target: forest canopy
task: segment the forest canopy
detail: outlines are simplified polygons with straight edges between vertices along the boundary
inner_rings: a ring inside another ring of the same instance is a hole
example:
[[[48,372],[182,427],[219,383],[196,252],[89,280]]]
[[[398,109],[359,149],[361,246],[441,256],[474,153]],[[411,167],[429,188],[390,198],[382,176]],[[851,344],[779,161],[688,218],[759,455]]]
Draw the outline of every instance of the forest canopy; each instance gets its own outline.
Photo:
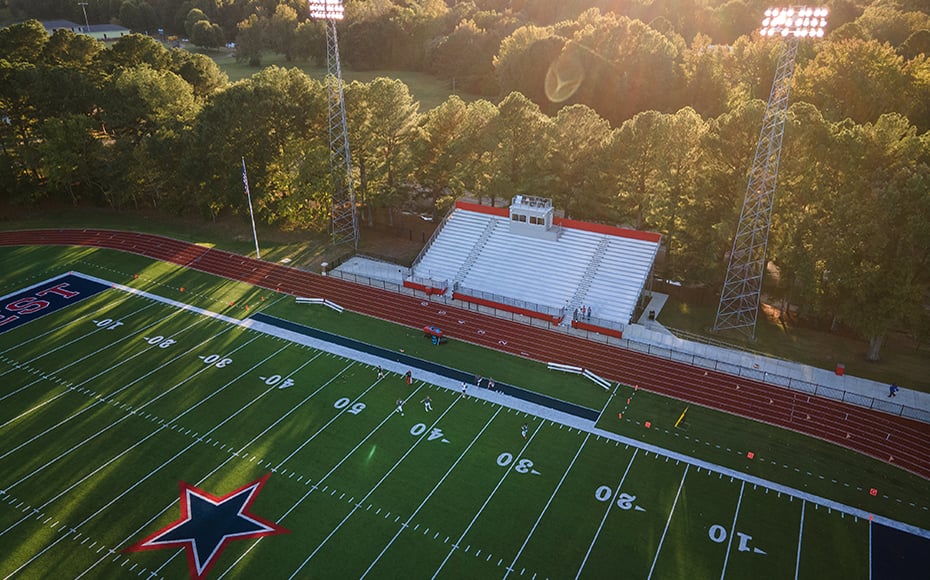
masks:
[[[440,218],[456,198],[468,195],[495,202],[518,194],[545,195],[573,218],[653,230],[662,233],[666,252],[663,278],[719,289],[745,190],[747,176],[781,45],[753,34],[762,4],[753,1],[597,2],[427,2],[399,4],[374,0],[350,3],[339,37],[349,67],[421,70],[451,79],[486,98],[468,102],[454,95],[433,110],[422,110],[405,84],[389,77],[344,86],[359,211],[370,221],[375,209],[429,211]],[[30,206],[52,201],[210,216],[245,212],[240,159],[246,159],[257,219],[284,228],[327,229],[329,189],[326,88],[296,68],[257,68],[254,76],[231,84],[209,56],[172,47],[139,33],[105,45],[66,29],[49,36],[36,20],[0,28],[0,204]],[[769,250],[791,300],[811,316],[842,321],[878,346],[889,328],[925,325],[930,263],[930,20],[916,0],[867,3],[834,0],[827,38],[801,44],[788,115]],[[304,3],[249,0],[88,0],[91,21],[118,20],[135,10],[171,32],[188,35],[217,26],[247,61],[273,50],[294,60],[322,58],[322,24],[306,19]],[[6,0],[7,8],[18,15],[75,18],[73,2]]]

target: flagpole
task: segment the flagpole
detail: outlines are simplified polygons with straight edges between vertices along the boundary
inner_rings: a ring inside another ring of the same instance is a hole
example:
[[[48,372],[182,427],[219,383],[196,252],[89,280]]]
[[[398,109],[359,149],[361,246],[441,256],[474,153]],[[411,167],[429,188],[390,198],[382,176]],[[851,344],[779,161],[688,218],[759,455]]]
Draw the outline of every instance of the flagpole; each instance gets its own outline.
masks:
[[[251,222],[255,244],[256,258],[260,260],[259,248],[256,229],[249,188],[244,157],[242,157],[242,170],[243,182],[248,201]]]

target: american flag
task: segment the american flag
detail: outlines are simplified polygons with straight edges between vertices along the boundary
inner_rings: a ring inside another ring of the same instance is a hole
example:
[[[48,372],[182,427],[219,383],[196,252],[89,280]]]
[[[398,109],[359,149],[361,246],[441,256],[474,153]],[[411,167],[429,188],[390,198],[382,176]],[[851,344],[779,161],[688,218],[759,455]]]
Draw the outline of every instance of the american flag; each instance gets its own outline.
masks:
[[[248,197],[250,194],[245,162],[243,156],[242,161],[242,178],[245,190]]]

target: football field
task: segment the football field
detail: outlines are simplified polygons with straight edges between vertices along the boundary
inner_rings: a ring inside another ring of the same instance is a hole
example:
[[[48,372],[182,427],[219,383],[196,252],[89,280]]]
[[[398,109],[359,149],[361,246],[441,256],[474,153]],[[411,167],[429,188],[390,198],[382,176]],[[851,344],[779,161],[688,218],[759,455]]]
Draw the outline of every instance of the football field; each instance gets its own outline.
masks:
[[[24,282],[1,299],[7,310],[0,320],[0,577],[34,578],[576,578],[919,578],[913,552],[927,552],[927,533],[838,504],[601,431],[589,423],[471,386],[463,396],[459,382],[415,371],[408,385],[402,368],[362,352],[355,355],[91,277],[70,275]],[[252,310],[293,298],[278,295]]]

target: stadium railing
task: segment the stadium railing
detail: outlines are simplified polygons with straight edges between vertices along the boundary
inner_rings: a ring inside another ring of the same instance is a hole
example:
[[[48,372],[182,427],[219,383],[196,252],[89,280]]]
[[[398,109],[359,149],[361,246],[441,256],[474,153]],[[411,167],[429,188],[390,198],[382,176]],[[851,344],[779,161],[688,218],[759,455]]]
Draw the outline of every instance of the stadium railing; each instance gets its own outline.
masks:
[[[694,366],[738,376],[923,422],[930,423],[930,410],[890,401],[883,395],[871,396],[861,392],[870,389],[882,394],[887,385],[881,383],[847,375],[842,377],[843,381],[857,383],[860,389],[850,390],[828,384],[829,380],[818,381],[803,377],[829,377],[830,371],[768,357],[758,353],[736,351],[722,346],[701,343],[650,330],[640,326],[628,325],[623,327],[623,339],[586,330],[564,326],[539,318],[527,316],[508,310],[454,300],[449,295],[433,295],[424,298],[429,300],[575,336]],[[412,296],[423,297],[422,291],[418,296],[415,290],[390,282],[353,274],[345,274],[335,271],[330,274],[353,282]]]

